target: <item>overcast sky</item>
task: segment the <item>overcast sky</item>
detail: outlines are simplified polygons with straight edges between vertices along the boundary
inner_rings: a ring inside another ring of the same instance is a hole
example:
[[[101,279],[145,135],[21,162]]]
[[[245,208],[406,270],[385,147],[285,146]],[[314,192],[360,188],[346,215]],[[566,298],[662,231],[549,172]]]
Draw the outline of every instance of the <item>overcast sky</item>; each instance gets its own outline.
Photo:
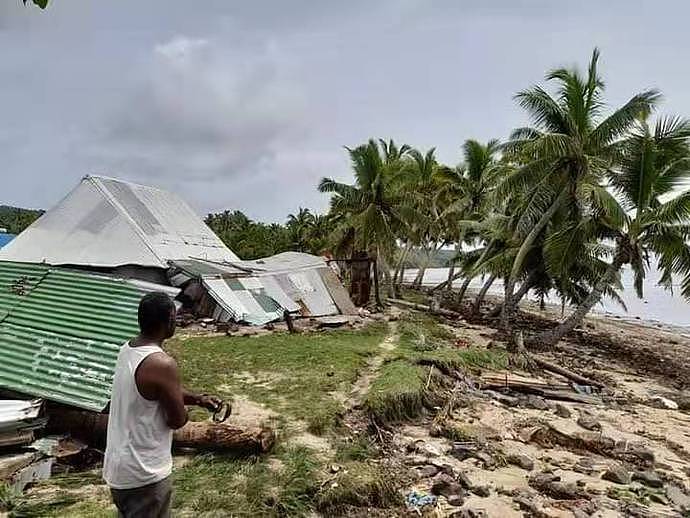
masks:
[[[236,208],[259,220],[279,221],[302,205],[324,211],[329,200],[314,189],[322,175],[351,180],[343,145],[354,146],[371,137],[391,138],[424,149],[434,146],[441,161],[456,164],[464,139],[505,138],[511,129],[527,122],[511,98],[515,92],[541,80],[547,69],[561,65],[586,64],[594,46],[600,46],[609,104],[618,105],[637,92],[650,87],[660,87],[665,97],[662,112],[690,116],[690,42],[687,25],[690,8],[687,2],[474,0],[319,1],[135,0],[52,0],[46,12],[19,0],[0,0],[0,204],[50,208],[87,173],[103,174],[174,190],[188,200],[199,213]]]

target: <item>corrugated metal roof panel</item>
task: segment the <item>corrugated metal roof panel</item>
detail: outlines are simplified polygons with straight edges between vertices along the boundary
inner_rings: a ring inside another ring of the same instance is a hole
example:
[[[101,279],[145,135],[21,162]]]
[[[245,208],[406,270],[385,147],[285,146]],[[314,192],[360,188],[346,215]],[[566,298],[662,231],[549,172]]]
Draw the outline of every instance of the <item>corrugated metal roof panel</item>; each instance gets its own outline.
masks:
[[[261,283],[255,284],[258,280],[254,278],[233,279],[211,278],[203,278],[202,282],[214,300],[225,312],[225,317],[220,313],[215,313],[214,318],[229,318],[239,322],[244,322],[254,325],[262,325],[280,319],[283,314],[283,308],[267,294]],[[245,281],[250,287],[245,286]]]
[[[37,418],[42,406],[42,400],[36,399],[34,400],[0,400],[0,431],[11,429],[15,429],[19,427],[26,421],[30,421]]]
[[[41,266],[0,262],[0,302],[5,311],[0,317],[0,347],[2,354],[0,365],[0,386],[16,391],[91,410],[102,410],[109,400],[113,373],[120,345],[138,332],[137,311],[139,300],[145,291],[120,280]]]
[[[274,272],[327,266],[325,260],[321,257],[310,254],[299,252],[289,251],[256,260],[233,262],[236,266],[258,270]]]

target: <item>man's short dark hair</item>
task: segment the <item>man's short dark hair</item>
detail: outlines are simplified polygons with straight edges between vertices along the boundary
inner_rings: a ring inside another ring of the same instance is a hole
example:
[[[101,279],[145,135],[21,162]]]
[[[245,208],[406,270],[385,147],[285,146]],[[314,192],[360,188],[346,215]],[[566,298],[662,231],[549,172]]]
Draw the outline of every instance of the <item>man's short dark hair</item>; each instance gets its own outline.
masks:
[[[140,330],[142,334],[154,334],[167,327],[170,321],[171,313],[174,309],[174,304],[171,299],[166,293],[160,292],[152,292],[147,294],[141,299],[138,309],[138,319]]]

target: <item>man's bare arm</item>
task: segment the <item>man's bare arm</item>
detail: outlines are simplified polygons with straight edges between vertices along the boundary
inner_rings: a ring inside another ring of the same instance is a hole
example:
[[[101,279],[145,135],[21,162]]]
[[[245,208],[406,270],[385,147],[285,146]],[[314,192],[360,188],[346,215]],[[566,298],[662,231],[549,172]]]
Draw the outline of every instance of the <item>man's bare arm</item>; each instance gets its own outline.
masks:
[[[135,376],[137,387],[144,398],[157,401],[162,405],[165,412],[167,425],[172,429],[182,428],[188,419],[183,391],[176,362],[170,357],[163,353],[153,353],[140,364]]]

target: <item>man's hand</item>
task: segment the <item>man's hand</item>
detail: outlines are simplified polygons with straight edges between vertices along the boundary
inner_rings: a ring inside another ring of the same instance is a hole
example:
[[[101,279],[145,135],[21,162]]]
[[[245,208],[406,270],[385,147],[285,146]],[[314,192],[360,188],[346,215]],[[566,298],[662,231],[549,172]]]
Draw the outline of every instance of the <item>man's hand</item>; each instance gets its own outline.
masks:
[[[212,412],[216,412],[220,410],[223,402],[219,397],[210,395],[203,394],[198,397],[198,400],[195,405],[204,408]]]

